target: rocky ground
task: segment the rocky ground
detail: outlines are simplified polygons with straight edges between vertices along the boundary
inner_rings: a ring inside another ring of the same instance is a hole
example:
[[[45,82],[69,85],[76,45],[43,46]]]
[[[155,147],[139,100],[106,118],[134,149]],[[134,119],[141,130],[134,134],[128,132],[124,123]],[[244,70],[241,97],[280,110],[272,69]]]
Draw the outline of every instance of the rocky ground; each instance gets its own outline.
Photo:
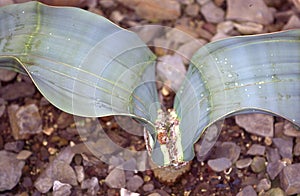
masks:
[[[137,162],[133,160],[124,161],[117,159],[111,160],[118,168],[108,164],[103,160],[93,156],[84,144],[84,137],[78,133],[74,123],[74,117],[61,111],[50,104],[36,89],[28,77],[8,71],[0,71],[1,86],[0,91],[0,195],[110,195],[149,195],[153,196],[178,195],[293,195],[300,194],[300,130],[284,119],[261,114],[241,115],[225,119],[219,139],[211,152],[204,159],[199,153],[199,144],[195,144],[196,156],[185,173],[174,182],[161,181],[157,170],[136,171],[119,169],[128,166],[136,166]],[[97,14],[102,15],[124,28],[131,28],[139,25],[156,24],[177,28],[193,37],[193,41],[184,40],[177,34],[166,34],[160,37],[146,34],[155,45],[152,49],[160,58],[161,62],[170,62],[181,73],[185,73],[188,61],[170,50],[183,51],[187,58],[191,56],[199,46],[215,40],[232,36],[272,32],[300,27],[300,1],[296,0],[159,0],[86,0],[58,1],[44,0],[44,2],[55,4],[70,4],[81,7]],[[145,150],[145,143],[140,133],[142,128],[136,124],[129,126],[136,131],[129,133],[124,131],[118,124],[129,119],[108,117],[96,119],[80,119],[85,127],[93,127],[94,121],[102,126],[109,137],[116,143],[124,148],[135,150]],[[171,82],[175,89],[180,84],[175,83],[180,76],[171,74],[168,67],[163,64],[157,68],[159,79]],[[167,107],[171,107],[174,94],[163,83],[159,88],[162,100]],[[22,2],[27,0],[1,0],[0,5]],[[117,152],[103,145],[100,140],[99,145],[112,154]],[[198,40],[198,45],[193,43]]]

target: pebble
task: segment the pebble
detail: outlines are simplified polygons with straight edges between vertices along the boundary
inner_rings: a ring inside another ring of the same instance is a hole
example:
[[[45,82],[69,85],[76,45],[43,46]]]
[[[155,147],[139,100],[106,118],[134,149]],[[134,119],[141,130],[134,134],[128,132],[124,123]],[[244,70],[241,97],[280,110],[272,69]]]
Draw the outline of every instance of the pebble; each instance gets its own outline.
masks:
[[[150,192],[150,191],[154,190],[154,185],[151,183],[146,183],[148,184],[143,185],[143,190],[146,192]]]
[[[152,193],[147,196],[163,196],[161,194],[157,193]]]
[[[39,192],[44,193],[48,192],[51,188],[55,180],[75,186],[79,183],[77,183],[77,178],[75,172],[71,166],[69,165],[74,157],[74,153],[70,147],[67,147],[61,151],[56,157],[40,175],[34,183],[35,188],[39,191]]]
[[[224,39],[230,37],[230,36],[222,32],[218,32],[209,40],[212,42]]]
[[[266,155],[268,162],[272,163],[270,162],[276,162],[280,160],[281,159],[277,148],[267,148],[266,153]]]
[[[178,18],[181,14],[180,5],[178,1],[174,0],[137,0],[136,6],[134,8],[135,11],[138,16],[145,19],[150,21],[165,20],[173,20]]]
[[[267,172],[271,180],[274,180],[282,170],[284,168],[284,164],[279,160],[275,162],[268,163],[267,168]]]
[[[236,115],[235,118],[237,124],[242,127],[248,132],[254,134],[265,137],[273,137],[274,133],[273,126],[274,120],[273,116],[262,114],[245,114],[241,115]],[[252,123],[255,122],[257,123]]]
[[[239,23],[234,23],[234,26],[240,33],[245,35],[258,34],[263,32],[263,25],[261,24],[256,23],[252,22],[241,22]]]
[[[223,21],[224,21],[225,14],[224,10],[215,5],[214,2],[210,1],[208,1],[208,2],[201,6],[200,10],[206,21],[212,23],[219,23]]]
[[[192,3],[194,4],[191,4],[187,5],[186,10],[185,8],[185,12],[188,16],[192,16],[193,17],[198,15],[200,10],[200,8],[198,4]]]
[[[287,140],[280,138],[274,138],[273,141],[274,145],[276,146],[279,151],[280,154],[282,158],[286,158],[292,160],[293,156],[293,140],[291,139]]]
[[[291,123],[287,121],[285,121],[283,128],[283,132],[286,136],[295,137],[300,137],[300,129],[296,127],[296,126]]]
[[[256,188],[257,192],[266,191],[270,189],[271,187],[271,181],[269,179],[265,178],[261,179]]]
[[[137,190],[142,186],[144,182],[142,178],[140,176],[136,175],[135,175],[130,178],[128,180],[126,184],[126,187],[129,188],[127,189],[131,191],[135,191]]]
[[[5,86],[0,88],[0,97],[1,97],[6,100],[10,101],[15,100],[19,98],[32,96],[35,92],[35,88],[33,84],[32,83],[22,82],[14,82],[16,83],[9,84]]]
[[[225,170],[231,167],[232,163],[230,159],[226,158],[216,158],[218,159],[214,159],[208,160],[208,164],[211,169],[217,172],[220,172]]]
[[[71,125],[74,121],[74,116],[70,114],[63,112],[62,111],[57,120],[57,125],[59,129],[64,129]]]
[[[292,0],[292,1],[297,9],[300,11],[300,1],[298,0]]]
[[[295,156],[299,156],[300,154],[300,143],[296,143],[294,147],[294,154]]]
[[[10,190],[14,187],[16,186],[19,181],[22,174],[22,170],[25,164],[25,162],[16,158],[16,154],[3,150],[1,151],[0,152],[0,178],[0,191]]]
[[[264,155],[265,153],[266,147],[258,144],[253,144],[247,152],[247,154],[252,155]]]
[[[95,177],[90,178],[92,179],[87,179],[82,182],[81,184],[81,188],[84,189],[88,189],[87,192],[88,195],[97,195],[97,193],[100,189],[99,183],[97,178]]]
[[[41,132],[42,132],[42,121],[41,117],[39,113],[38,107],[34,104],[27,105],[20,107],[17,105],[13,104],[8,107],[8,112],[10,124],[12,129],[12,133],[13,137],[17,140],[22,139],[28,139],[29,135],[33,134],[37,134]]]
[[[196,39],[182,45],[178,48],[177,53],[183,57],[183,62],[187,64],[191,59],[195,52],[207,43],[207,41],[203,39]]]
[[[6,101],[2,98],[0,98],[0,117],[3,115],[6,109]]]
[[[254,157],[252,162],[251,164],[251,168],[253,172],[258,173],[259,173],[265,170],[266,166],[266,164],[265,166],[266,161],[264,157],[260,157],[256,156],[257,157]]]
[[[300,20],[298,16],[294,15],[292,15],[287,23],[287,24],[284,25],[283,30],[294,29],[300,28]]]
[[[254,189],[251,185],[249,185],[245,187],[242,189],[243,190],[239,192],[236,196],[257,196],[257,194]]]
[[[167,55],[159,58],[157,65],[157,76],[163,81],[168,84],[170,84],[169,88],[170,88],[176,92],[180,87],[184,79],[186,71],[185,66],[183,62],[183,60],[181,56],[177,54],[173,54],[175,55]]]
[[[274,19],[273,12],[266,5],[264,1],[260,0],[242,0],[244,1],[236,0],[227,0],[227,13],[226,18],[229,20],[234,20],[244,22],[254,22],[265,25],[270,24],[272,23]]]
[[[105,183],[111,188],[120,188],[125,187],[126,183],[125,177],[125,173],[124,170],[118,168],[114,168],[107,176],[105,179]]]
[[[273,188],[266,192],[265,195],[268,196],[286,196],[286,194],[281,188],[277,187],[278,188]]]
[[[110,16],[110,18],[113,22],[117,24],[121,22],[125,17],[119,10],[116,10],[112,12]]]
[[[32,152],[27,150],[22,150],[17,154],[16,158],[19,160],[25,160],[29,158],[32,154]]]
[[[24,145],[24,141],[13,141],[15,142],[11,142],[5,143],[4,148],[5,150],[14,152],[18,153],[19,152],[23,149]]]
[[[85,177],[84,170],[83,166],[79,165],[81,166],[75,165],[77,166],[74,166],[75,171],[77,178],[77,180],[80,184],[84,179]]]
[[[0,69],[0,81],[7,82],[11,81],[12,80],[16,77],[17,73],[14,71],[7,70],[3,69]],[[1,4],[5,3],[3,4],[8,3],[4,1],[6,0],[3,1],[5,2],[1,1],[0,6],[4,6]]]
[[[124,188],[121,188],[120,191],[120,196],[140,196],[140,194],[139,193],[135,193],[128,190]]]
[[[220,144],[222,145],[216,145],[215,153],[211,156],[214,158],[220,158],[224,157],[229,159],[232,163],[235,163],[238,159],[240,155],[241,149],[236,143],[232,142],[224,142]]]
[[[70,185],[65,183],[61,183],[60,181],[55,180],[53,184],[53,196],[67,196],[71,194],[71,190],[72,186]]]
[[[246,159],[241,159],[237,161],[236,160],[236,164],[235,162],[237,168],[240,169],[242,169],[250,166],[252,162],[252,159],[250,158],[244,158]]]
[[[225,34],[227,34],[234,29],[234,23],[231,21],[223,21],[225,22],[218,23],[217,26],[217,32],[221,33],[219,32],[221,32]]]
[[[211,1],[212,0],[197,0],[197,3],[202,6],[203,5]]]
[[[300,177],[299,173],[300,169],[300,163],[295,164],[289,165],[285,167],[284,168],[280,177],[281,186],[288,195],[292,195],[295,194],[300,193]]]

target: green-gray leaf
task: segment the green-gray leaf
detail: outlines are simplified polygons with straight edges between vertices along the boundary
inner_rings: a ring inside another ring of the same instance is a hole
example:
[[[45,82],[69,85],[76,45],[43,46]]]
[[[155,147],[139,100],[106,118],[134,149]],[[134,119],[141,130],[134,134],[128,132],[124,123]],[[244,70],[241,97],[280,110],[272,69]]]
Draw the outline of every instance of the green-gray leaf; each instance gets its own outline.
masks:
[[[134,117],[151,124],[155,121],[158,101],[155,84],[155,56],[141,40],[134,34],[115,25],[105,18],[77,8],[66,8],[50,7],[37,2],[30,2],[23,4],[16,4],[0,8],[0,67],[16,70],[22,73],[27,73],[41,93],[53,104],[63,111],[81,116],[98,117],[112,115],[126,115]]]
[[[197,141],[207,127],[218,120],[227,116],[242,113],[265,112],[281,116],[300,126],[300,30],[290,31],[256,36],[238,37],[223,40],[208,44],[196,52],[192,59],[187,75],[186,80],[176,96],[175,103],[175,107],[181,121],[180,126],[182,136],[182,141],[184,160],[191,160],[194,156],[193,144]]]

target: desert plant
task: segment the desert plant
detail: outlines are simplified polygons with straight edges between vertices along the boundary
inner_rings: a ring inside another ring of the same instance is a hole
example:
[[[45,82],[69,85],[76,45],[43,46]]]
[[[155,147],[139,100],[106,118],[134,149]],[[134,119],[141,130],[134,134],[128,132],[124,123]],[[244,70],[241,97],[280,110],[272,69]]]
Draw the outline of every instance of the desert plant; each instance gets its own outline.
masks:
[[[41,93],[46,98],[54,105],[65,112],[86,117],[100,117],[112,115],[125,115],[135,118],[146,127],[146,134],[147,146],[153,160],[161,166],[182,164],[194,158],[193,145],[211,124],[227,116],[242,113],[264,112],[282,116],[300,126],[300,57],[299,30],[255,36],[236,37],[208,44],[197,51],[192,58],[184,83],[176,95],[175,99],[174,110],[163,112],[159,105],[155,82],[155,56],[136,34],[116,26],[105,18],[77,8],[66,8],[50,7],[37,2],[29,2],[22,4],[15,4],[0,8],[0,67],[20,72],[28,75]]]

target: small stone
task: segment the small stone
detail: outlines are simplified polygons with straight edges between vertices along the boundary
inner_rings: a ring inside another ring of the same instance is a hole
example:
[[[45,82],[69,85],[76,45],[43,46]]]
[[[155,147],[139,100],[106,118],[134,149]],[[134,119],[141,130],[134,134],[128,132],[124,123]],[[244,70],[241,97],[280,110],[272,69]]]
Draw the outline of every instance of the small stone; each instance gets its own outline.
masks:
[[[235,118],[237,124],[245,129],[247,132],[261,136],[268,137],[273,137],[274,133],[273,128],[273,124],[274,120],[273,116],[262,114],[244,114],[242,115],[236,115]]]
[[[266,192],[265,195],[268,196],[286,196],[285,192],[280,188],[278,186],[277,188],[273,188]]]
[[[299,11],[300,9],[300,0],[293,0],[293,2],[295,6]]]
[[[83,166],[79,166],[78,165],[74,166],[74,167],[77,178],[77,181],[80,183],[83,181],[85,177],[84,170]]]
[[[42,132],[42,120],[38,110],[38,107],[34,104],[32,104],[20,107],[14,104],[8,107],[8,113],[10,122],[12,129],[12,133],[13,137],[17,140],[22,139],[26,139],[32,134],[36,134]]]
[[[6,109],[6,103],[4,99],[2,98],[0,98],[0,117],[3,115]]]
[[[284,164],[279,160],[275,162],[268,163],[267,168],[267,172],[271,180],[274,180],[282,170],[284,168]]]
[[[126,16],[122,15],[120,11],[116,10],[112,12],[110,16],[110,19],[115,23],[120,23],[125,17]]]
[[[300,156],[300,143],[296,143],[294,147],[294,155],[296,156]]]
[[[264,142],[265,145],[267,146],[271,146],[272,142],[272,139],[269,137],[265,137]]]
[[[207,43],[208,42],[203,39],[196,39],[182,45],[178,48],[177,53],[183,57],[184,63],[186,63],[187,64],[191,59],[193,55],[196,51]]]
[[[230,36],[222,32],[217,32],[210,40],[211,42],[220,40],[230,37]]]
[[[274,137],[273,142],[278,149],[280,154],[282,158],[286,158],[292,160],[293,156],[293,140],[289,139],[290,140],[286,140],[281,138],[275,138]]]
[[[263,25],[270,24],[273,22],[274,18],[272,11],[268,8],[263,0],[242,0],[244,1],[236,0],[227,0],[227,14],[226,18],[229,20],[233,20],[245,22],[247,21],[250,22],[256,22]]]
[[[179,2],[174,0],[139,0],[134,9],[136,13],[139,17],[141,17],[150,21],[163,20],[172,20],[176,19],[181,15],[180,6]]]
[[[198,15],[200,10],[200,9],[199,5],[194,3],[195,4],[191,4],[187,5],[186,9],[185,10],[185,11],[188,16],[192,16],[193,17]]]
[[[283,170],[280,176],[280,180],[282,188],[283,188],[286,193],[286,194],[291,195],[300,193],[300,177],[299,173],[300,169],[300,163],[296,163],[298,164],[294,164],[286,166]]]
[[[140,176],[136,175],[132,176],[134,177],[129,178],[127,183],[126,186],[129,189],[127,190],[133,191],[133,192],[138,190],[143,184],[144,183],[142,178]]]
[[[231,159],[225,158],[220,158],[216,159],[208,160],[208,164],[211,169],[217,172],[220,172],[225,170],[231,167],[232,163],[230,160]]]
[[[98,192],[100,188],[98,180],[96,177],[92,177],[91,179],[87,179],[82,182],[81,184],[81,188],[84,189],[88,189],[87,193],[89,194],[87,195],[97,195],[97,191]]]
[[[2,150],[0,153],[0,191],[10,190],[16,186],[19,181],[22,174],[22,170],[25,164],[25,162],[17,159],[16,156],[16,154]]]
[[[280,160],[281,159],[277,148],[267,148],[266,153],[266,155],[268,162],[272,163],[270,162],[276,162]]]
[[[53,196],[67,196],[71,194],[71,190],[72,186],[68,184],[59,182],[60,181],[54,181],[53,186]]]
[[[197,0],[197,3],[202,6],[203,5],[209,2],[210,1],[212,0]]]
[[[159,78],[165,82],[166,83],[171,85],[168,87],[175,91],[177,91],[179,88],[184,79],[186,71],[183,61],[182,57],[177,54],[173,54],[175,55],[167,55],[159,58],[159,61],[157,65],[157,74]]]
[[[252,162],[251,164],[251,168],[253,172],[258,173],[259,173],[265,170],[266,164],[265,166],[266,161],[265,158],[256,156],[257,157],[254,157]]]
[[[236,160],[236,164],[235,162],[237,168],[240,169],[242,169],[250,166],[252,162],[252,159],[250,158],[244,158],[246,159],[241,159],[237,161]]]
[[[218,23],[217,26],[217,32],[221,33],[219,32],[221,32],[225,34],[227,34],[234,29],[234,23],[231,21],[223,21],[225,22]]]
[[[74,116],[70,114],[63,112],[59,115],[59,116],[57,120],[57,125],[59,129],[64,129],[71,125],[73,122],[74,124]]]
[[[121,188],[120,191],[120,195],[123,196],[140,196],[140,194],[139,193],[135,193],[128,190],[124,188]]]
[[[245,35],[258,34],[263,32],[263,25],[257,23],[251,22],[243,22],[239,23],[234,23],[234,26],[240,33]]]
[[[35,88],[33,84],[32,83],[22,82],[14,82],[16,83],[9,84],[3,87],[1,87],[0,92],[0,97],[2,97],[4,99],[9,101],[18,99],[19,98],[32,96],[35,92]]]
[[[271,181],[269,179],[265,178],[263,178],[263,180],[262,178],[256,188],[257,192],[266,191],[270,189],[271,187]]]
[[[265,148],[266,150],[265,146],[264,146],[257,144],[253,144],[247,152],[247,154],[252,155],[264,155],[265,153]]]
[[[17,153],[21,151],[23,149],[24,145],[24,141],[16,141],[14,142],[9,142],[4,145],[4,149],[8,151],[16,152]]]
[[[23,150],[21,151],[20,151],[16,157],[18,160],[25,160],[29,158],[32,154],[32,152],[27,150]]]
[[[125,187],[126,183],[125,178],[125,174],[124,170],[118,168],[114,168],[105,179],[105,183],[111,188],[120,188]]]
[[[49,191],[53,185],[54,181],[57,180],[63,183],[66,183],[74,186],[78,185],[76,175],[73,169],[69,164],[70,164],[74,156],[75,155],[73,151],[70,147],[67,147],[61,151],[57,156],[39,176],[35,182],[34,185],[37,190],[42,193],[45,193]]]
[[[236,196],[257,196],[257,194],[254,189],[251,185],[249,185],[245,187],[242,189],[243,190],[239,192]]]
[[[0,69],[0,81],[7,82],[8,82],[14,79],[17,74],[15,71],[6,70],[4,69]],[[3,6],[3,2],[4,4],[8,2],[5,0],[3,1],[5,2],[1,1],[0,4],[0,6]]]
[[[200,10],[204,17],[207,22],[215,23],[219,23],[223,21],[224,21],[225,14],[224,10],[218,7],[213,3],[215,2],[210,1],[201,6]]]
[[[152,183],[148,183],[143,186],[143,190],[146,192],[150,192],[150,191],[154,190],[155,187],[154,186]]]
[[[286,136],[295,137],[300,137],[300,132],[299,128],[298,128],[294,125],[291,123],[287,121],[285,121],[283,128],[283,132]]]
[[[222,145],[216,145],[216,148],[214,154],[210,156],[214,158],[220,158],[224,157],[229,159],[232,163],[235,163],[238,159],[240,155],[241,149],[236,143],[232,142],[224,142],[220,144]]]
[[[283,30],[294,29],[300,28],[300,20],[298,16],[294,15],[292,15],[287,23],[283,28]]]

